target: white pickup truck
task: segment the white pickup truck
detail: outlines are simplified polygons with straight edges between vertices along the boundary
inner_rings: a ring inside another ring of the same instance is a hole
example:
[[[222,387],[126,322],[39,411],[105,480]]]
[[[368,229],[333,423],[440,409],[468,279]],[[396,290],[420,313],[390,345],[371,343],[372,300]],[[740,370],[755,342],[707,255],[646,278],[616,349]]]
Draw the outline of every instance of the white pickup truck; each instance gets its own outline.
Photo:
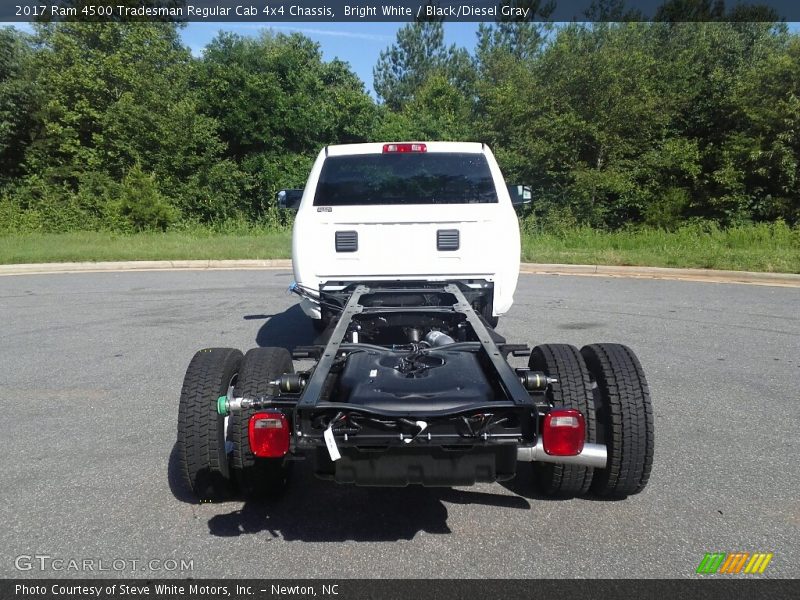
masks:
[[[355,281],[462,281],[483,293],[475,295],[476,308],[492,326],[511,307],[519,273],[520,241],[517,217],[504,178],[490,149],[485,144],[461,142],[411,142],[407,143],[372,143],[328,146],[319,153],[303,191],[287,190],[278,195],[284,208],[298,207],[293,234],[293,267],[296,284],[319,295],[323,300]],[[300,302],[303,311],[323,329],[329,319],[311,295]]]
[[[331,146],[320,152],[304,190],[284,190],[278,197],[283,208],[298,208],[293,240],[294,290],[301,298],[302,308],[323,330],[311,346],[252,348],[245,354],[234,348],[206,348],[196,353],[187,370],[181,394],[178,423],[179,458],[184,480],[201,501],[221,500],[237,489],[249,496],[270,495],[283,489],[293,463],[304,458],[318,478],[364,486],[456,486],[513,479],[524,465],[532,465],[535,490],[545,495],[567,497],[589,494],[620,499],[645,489],[653,461],[653,415],[647,382],[635,353],[621,344],[599,343],[578,348],[568,344],[510,344],[494,328],[497,317],[510,309],[518,277],[520,238],[512,198],[489,148],[478,143],[406,142]],[[513,367],[508,356],[529,357],[527,368]],[[525,189],[513,190],[520,201],[525,202]]]

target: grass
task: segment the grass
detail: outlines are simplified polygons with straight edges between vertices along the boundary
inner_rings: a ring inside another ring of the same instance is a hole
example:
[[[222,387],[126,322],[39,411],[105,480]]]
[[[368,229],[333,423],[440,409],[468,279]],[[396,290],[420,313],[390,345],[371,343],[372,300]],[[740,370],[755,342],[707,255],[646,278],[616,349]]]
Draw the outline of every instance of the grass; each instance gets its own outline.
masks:
[[[261,259],[288,258],[291,253],[291,232],[278,230],[229,234],[200,230],[187,232],[120,234],[105,232],[78,232],[46,234],[31,233],[0,236],[0,264],[56,262],[154,260],[203,259]]]
[[[684,267],[800,273],[800,230],[779,223],[772,225],[753,225],[724,229],[706,225],[684,228],[673,233],[654,229],[635,229],[616,232],[605,232],[588,228],[576,228],[556,233],[524,232],[522,242],[522,259],[527,262],[550,263]],[[197,229],[162,233],[117,234],[106,232],[78,232],[55,234],[0,234],[0,264],[87,261],[206,259],[256,259],[289,258],[291,250],[291,231],[270,229],[223,233]]]
[[[523,260],[527,262],[602,265],[624,265],[699,268],[773,272],[800,273],[800,230],[778,223],[741,226],[725,229],[707,225],[682,228],[674,233],[656,229],[635,229],[612,232],[606,232],[588,228],[575,228],[559,234],[523,234]]]

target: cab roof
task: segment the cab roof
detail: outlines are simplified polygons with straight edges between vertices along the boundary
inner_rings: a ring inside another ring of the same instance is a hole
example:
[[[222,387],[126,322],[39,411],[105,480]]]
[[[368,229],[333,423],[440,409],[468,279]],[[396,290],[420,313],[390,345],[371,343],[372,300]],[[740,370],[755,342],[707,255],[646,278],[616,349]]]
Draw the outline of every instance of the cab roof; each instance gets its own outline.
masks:
[[[480,154],[484,152],[485,144],[477,142],[455,142],[433,141],[405,141],[392,141],[369,143],[331,145],[326,147],[326,155],[331,156],[339,156],[369,154],[379,154],[383,153],[383,148],[385,144],[418,143],[422,143],[426,145],[428,153],[469,153]]]

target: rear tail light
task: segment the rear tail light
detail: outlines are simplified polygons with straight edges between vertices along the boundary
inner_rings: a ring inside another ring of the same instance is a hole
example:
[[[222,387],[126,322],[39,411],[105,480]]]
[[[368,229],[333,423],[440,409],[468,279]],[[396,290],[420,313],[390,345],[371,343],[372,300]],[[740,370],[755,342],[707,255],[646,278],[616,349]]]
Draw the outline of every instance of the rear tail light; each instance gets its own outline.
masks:
[[[574,456],[579,454],[583,451],[585,436],[585,421],[582,413],[574,409],[556,409],[551,411],[545,416],[542,430],[543,446],[546,453],[550,455],[561,456]]]
[[[421,152],[427,152],[427,145],[423,143],[394,143],[392,144],[384,144],[383,149],[383,153],[398,153]]]
[[[251,416],[249,423],[249,435],[250,449],[255,456],[262,458],[276,458],[284,456],[289,451],[290,427],[284,414],[277,412],[259,412]]]

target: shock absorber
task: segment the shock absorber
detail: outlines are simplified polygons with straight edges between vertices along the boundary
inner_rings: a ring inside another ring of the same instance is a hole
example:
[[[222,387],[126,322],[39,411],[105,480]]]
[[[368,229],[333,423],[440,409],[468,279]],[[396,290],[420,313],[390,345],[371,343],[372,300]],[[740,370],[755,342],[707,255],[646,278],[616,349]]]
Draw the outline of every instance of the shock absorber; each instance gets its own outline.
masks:
[[[556,378],[549,377],[544,372],[538,371],[533,371],[529,369],[521,368],[515,370],[523,386],[529,391],[544,391],[548,385],[559,382]]]
[[[270,385],[275,386],[283,393],[300,393],[304,388],[308,378],[306,373],[284,373],[276,379],[269,382]]]
[[[232,397],[224,396],[218,397],[217,404],[217,413],[224,416],[249,409],[256,409],[276,406],[276,397],[268,395],[255,398]],[[275,396],[282,394],[296,394],[302,392],[305,386],[309,376],[309,372],[301,372],[299,373],[285,373],[281,375],[275,380],[269,381],[269,385],[277,387],[279,391]]]

